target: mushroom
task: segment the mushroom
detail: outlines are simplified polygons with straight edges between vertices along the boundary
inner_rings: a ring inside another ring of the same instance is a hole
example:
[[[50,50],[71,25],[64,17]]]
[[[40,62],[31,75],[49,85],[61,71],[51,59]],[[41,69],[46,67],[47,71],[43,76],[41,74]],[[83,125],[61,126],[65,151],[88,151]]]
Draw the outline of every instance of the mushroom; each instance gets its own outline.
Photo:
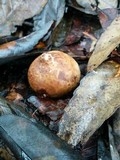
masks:
[[[59,51],[55,50],[57,51],[51,51],[45,52],[36,58],[32,63],[29,68],[28,73],[28,80],[31,87],[34,91],[40,95],[44,95],[50,97],[60,97],[67,94],[68,93],[74,89],[79,83],[80,79],[80,75],[81,75],[78,63],[70,56],[67,54],[63,52]]]

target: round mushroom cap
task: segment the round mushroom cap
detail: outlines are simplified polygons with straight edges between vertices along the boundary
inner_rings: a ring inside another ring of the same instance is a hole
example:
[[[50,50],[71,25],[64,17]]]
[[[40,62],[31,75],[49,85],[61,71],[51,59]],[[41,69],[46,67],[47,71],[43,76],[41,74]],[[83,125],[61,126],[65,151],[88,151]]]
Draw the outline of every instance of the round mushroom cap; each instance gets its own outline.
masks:
[[[81,75],[78,63],[70,56],[67,54],[63,52],[59,51],[47,51],[49,52],[45,52],[34,60],[30,66],[28,72],[28,80],[31,87],[35,92],[41,95],[42,94],[44,94],[49,97],[60,97],[68,93],[74,89],[79,83],[80,79],[80,75]]]

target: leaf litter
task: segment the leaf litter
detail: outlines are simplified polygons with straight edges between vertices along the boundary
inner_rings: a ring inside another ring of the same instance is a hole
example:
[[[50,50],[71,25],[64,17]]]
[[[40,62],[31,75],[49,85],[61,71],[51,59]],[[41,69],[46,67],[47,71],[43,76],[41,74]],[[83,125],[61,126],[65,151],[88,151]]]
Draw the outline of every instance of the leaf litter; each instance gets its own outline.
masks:
[[[10,101],[12,101],[20,106],[33,117],[41,121],[52,130],[56,133],[58,132],[59,136],[64,137],[65,134],[67,135],[65,139],[74,146],[74,145],[78,144],[76,147],[80,152],[82,154],[89,159],[96,156],[96,146],[95,141],[93,144],[89,143],[93,135],[92,143],[94,141],[94,137],[93,133],[102,125],[102,123],[112,115],[118,107],[119,99],[115,102],[114,99],[118,96],[116,91],[114,95],[114,89],[119,89],[119,64],[115,64],[115,62],[104,62],[110,54],[111,59],[118,59],[119,53],[119,46],[116,51],[115,49],[118,45],[119,33],[117,37],[117,29],[119,29],[119,14],[116,18],[117,12],[116,8],[105,9],[102,8],[103,18],[99,17],[103,30],[100,26],[99,22],[97,21],[97,26],[87,22],[91,22],[88,15],[86,17],[82,18],[75,13],[76,9],[74,11],[75,16],[71,18],[68,24],[64,21],[61,21],[65,8],[64,1],[60,2],[56,1],[59,7],[61,6],[62,12],[59,17],[57,5],[56,4],[54,15],[49,16],[49,25],[45,33],[44,30],[42,36],[38,29],[41,29],[41,26],[48,26],[47,19],[45,15],[49,15],[49,6],[52,2],[49,0],[47,4],[41,9],[45,9],[33,18],[34,23],[32,25],[33,29],[33,33],[22,38],[16,40],[7,44],[3,44],[0,51],[2,56],[6,54],[4,58],[2,57],[0,63],[6,63],[9,59],[13,61],[12,52],[16,55],[15,58],[23,52],[23,54],[28,51],[27,56],[32,53],[35,55],[31,58],[33,59],[36,57],[35,50],[37,54],[42,53],[44,49],[50,50],[55,48],[65,51],[77,60],[83,67],[84,72],[82,76],[83,78],[80,83],[73,96],[72,93],[66,97],[56,100],[47,99],[47,100],[42,99],[36,95],[31,90],[26,82],[27,76],[18,77],[15,81],[10,77],[14,76],[12,71],[11,76],[9,72],[5,71],[5,78],[9,75],[8,82],[11,78],[11,82],[4,86],[3,85],[4,75],[1,79],[1,84],[0,95],[6,97]],[[86,92],[93,85],[93,88],[91,88],[91,96],[95,91],[97,94],[96,97],[93,96],[93,102],[89,107],[87,103],[91,100],[87,96],[90,91]],[[88,110],[90,111],[92,119],[89,123],[88,130],[84,130],[87,125],[88,120],[84,118]],[[77,1],[76,6],[73,6],[73,1],[69,1],[70,11],[77,7],[78,8],[83,5],[80,1]],[[90,7],[81,10],[84,12],[88,12],[94,14],[98,14],[98,10],[94,10],[95,8]],[[81,115],[81,119],[85,119],[84,123],[80,121],[79,116],[77,120],[77,110],[80,110],[79,113]],[[31,41],[36,40],[31,43],[31,47],[29,49],[30,43],[26,43],[25,49],[23,43],[28,41],[31,36]],[[89,73],[86,76],[86,66],[88,62],[84,61],[89,59],[88,66]],[[108,97],[109,102],[111,107],[110,106],[109,110],[107,105],[105,106]],[[80,140],[80,133],[78,136],[77,132],[81,133],[85,131],[85,135],[84,133]],[[80,86],[84,84],[83,91],[84,95],[80,94],[82,90]],[[99,46],[105,43],[105,51],[103,51],[103,47]],[[99,82],[102,82],[106,84],[99,87]],[[99,94],[100,92],[100,99],[103,98],[101,101],[96,98]],[[79,130],[79,125],[84,125],[83,129]],[[64,127],[58,126],[59,122],[61,124],[65,124]],[[96,101],[97,106],[90,107]],[[93,119],[96,117],[98,122],[94,125],[95,120]],[[86,14],[80,13],[78,10],[78,15],[84,15]],[[58,25],[55,32],[53,28],[57,26]],[[27,69],[26,69],[23,75],[26,75]],[[102,91],[106,91],[105,97]],[[66,133],[61,133],[64,131],[67,127]],[[112,93],[107,96],[108,92],[109,93],[108,90]],[[83,105],[79,105],[78,101],[79,102],[84,104]],[[119,148],[119,144],[117,144],[117,151]],[[98,109],[95,114],[92,112]],[[103,6],[107,4],[103,1]],[[113,42],[108,44],[108,40]],[[68,125],[68,121],[72,125],[70,126]],[[116,6],[116,1],[114,1],[114,5]],[[112,14],[108,14],[111,10]],[[6,49],[4,53],[2,49]],[[4,109],[2,107],[2,115]],[[62,119],[65,119],[64,123],[63,123]],[[38,33],[40,33],[38,38],[37,36]],[[95,48],[96,41],[98,41],[96,46]],[[112,50],[109,50],[109,45]],[[27,64],[27,68],[28,68],[29,61]],[[91,81],[88,80],[91,76]],[[99,89],[96,92],[96,87]],[[102,7],[102,1],[100,1],[101,5]],[[112,33],[114,36],[113,38],[111,35]],[[37,43],[39,46],[35,47]],[[3,71],[1,67],[1,74]],[[69,136],[68,130],[71,134]],[[101,115],[97,112],[100,111]],[[53,37],[49,36],[53,34]],[[52,37],[52,43],[50,42]],[[76,129],[74,131],[72,127]],[[107,79],[104,77],[108,76]],[[58,21],[55,23],[56,19]],[[111,23],[112,19],[114,21]],[[94,76],[96,77],[94,81]],[[88,86],[88,89],[85,87]],[[80,98],[83,96],[83,99]],[[41,20],[41,16],[43,17]],[[27,25],[29,21],[27,21]],[[59,26],[60,20],[61,22]],[[30,21],[29,25],[31,25]],[[101,49],[100,53],[99,49]],[[93,53],[91,57],[92,51]],[[103,65],[99,64],[103,63]],[[108,68],[105,66],[109,66]],[[95,69],[95,71],[91,70]],[[20,80],[18,83],[18,79]],[[93,80],[95,83],[93,84]],[[100,103],[103,101],[104,103]],[[66,112],[68,116],[66,116]],[[59,29],[62,28],[63,30]],[[110,88],[108,87],[113,86]],[[34,98],[31,100],[29,99]]]

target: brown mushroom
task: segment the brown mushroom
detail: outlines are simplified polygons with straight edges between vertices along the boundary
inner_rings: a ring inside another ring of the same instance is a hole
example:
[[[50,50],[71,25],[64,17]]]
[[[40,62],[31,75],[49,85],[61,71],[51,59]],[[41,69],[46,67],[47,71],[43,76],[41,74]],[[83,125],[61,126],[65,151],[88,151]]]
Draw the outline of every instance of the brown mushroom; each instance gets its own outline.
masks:
[[[79,67],[77,63],[72,57],[68,55],[63,52],[59,51],[49,51],[44,53],[35,59],[30,66],[28,72],[28,80],[30,85],[33,90],[39,94],[44,94],[50,97],[59,97],[64,95],[68,93],[72,90],[79,84],[80,76],[80,71]]]

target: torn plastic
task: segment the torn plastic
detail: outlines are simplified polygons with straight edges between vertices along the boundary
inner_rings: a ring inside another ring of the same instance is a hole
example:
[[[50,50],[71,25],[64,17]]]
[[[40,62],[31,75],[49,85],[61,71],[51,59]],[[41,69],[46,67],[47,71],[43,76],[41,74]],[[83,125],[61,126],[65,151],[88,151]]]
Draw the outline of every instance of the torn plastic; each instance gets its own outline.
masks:
[[[33,18],[34,20],[34,32],[30,34],[25,37],[22,38],[15,41],[10,42],[6,44],[0,46],[0,64],[4,63],[10,60],[12,60],[18,58],[22,56],[25,56],[29,54],[30,53],[25,53],[27,52],[33,49],[33,48],[38,42],[41,39],[45,36],[47,35],[47,39],[50,35],[50,32],[49,32],[53,24],[55,24],[55,26],[58,24],[63,16],[65,8],[65,1],[63,0],[60,1],[56,0],[57,1],[48,0],[48,2],[45,6],[41,13]]]

